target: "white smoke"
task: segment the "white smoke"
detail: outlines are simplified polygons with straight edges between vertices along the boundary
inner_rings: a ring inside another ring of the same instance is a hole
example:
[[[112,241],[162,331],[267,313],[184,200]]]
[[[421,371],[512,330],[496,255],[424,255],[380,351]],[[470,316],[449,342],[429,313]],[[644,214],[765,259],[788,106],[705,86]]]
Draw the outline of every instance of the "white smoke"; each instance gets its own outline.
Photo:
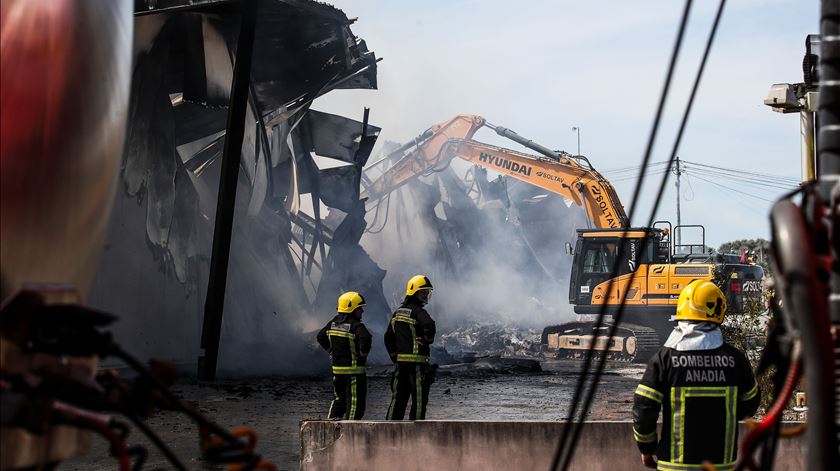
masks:
[[[538,222],[533,221],[534,214],[523,215],[520,207],[505,208],[500,201],[483,199],[479,203],[479,221],[468,221],[460,234],[468,240],[451,241],[448,230],[460,222],[456,219],[470,211],[451,211],[447,216],[444,205],[453,201],[435,175],[430,174],[397,190],[379,202],[379,215],[375,203],[369,204],[368,231],[360,242],[377,263],[388,272],[384,282],[384,291],[394,307],[402,301],[406,281],[414,274],[428,275],[436,289],[428,309],[443,330],[470,323],[515,325],[525,328],[539,328],[573,319],[568,299],[568,280],[571,258],[564,253],[564,242],[574,242],[575,228],[584,226],[584,213],[577,207],[568,208],[559,196],[552,195],[538,207],[548,209]],[[442,221],[434,222],[423,202],[423,191],[417,188],[441,189],[443,201],[434,206],[434,216]],[[454,172],[462,180],[469,166],[461,162],[453,162]],[[510,190],[511,199],[515,200],[521,191]],[[382,171],[371,171],[373,177]]]

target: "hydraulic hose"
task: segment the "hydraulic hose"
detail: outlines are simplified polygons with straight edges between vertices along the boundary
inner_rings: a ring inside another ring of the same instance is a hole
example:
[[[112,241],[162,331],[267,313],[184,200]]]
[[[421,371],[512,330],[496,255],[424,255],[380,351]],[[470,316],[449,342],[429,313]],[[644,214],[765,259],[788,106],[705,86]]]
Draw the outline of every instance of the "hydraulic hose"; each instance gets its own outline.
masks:
[[[813,241],[816,237],[810,231],[800,208],[789,199],[783,199],[774,205],[771,214],[773,261],[774,271],[779,274],[780,293],[785,304],[785,311],[793,315],[791,320],[801,339],[802,359],[805,366],[806,389],[811,407],[806,434],[808,445],[808,469],[838,469],[838,452],[835,425],[835,410],[834,357],[828,308],[828,294],[825,281],[821,276],[822,270],[814,251]],[[806,187],[803,206],[810,206],[812,195]]]
[[[753,452],[759,440],[775,429],[780,420],[794,390],[799,381],[801,374],[801,363],[799,360],[799,345],[794,346],[794,352],[792,356],[792,363],[788,371],[784,385],[778,397],[762,420],[758,422],[743,440],[739,451],[740,457],[739,464],[737,469],[747,469],[751,471],[758,469],[753,458]]]

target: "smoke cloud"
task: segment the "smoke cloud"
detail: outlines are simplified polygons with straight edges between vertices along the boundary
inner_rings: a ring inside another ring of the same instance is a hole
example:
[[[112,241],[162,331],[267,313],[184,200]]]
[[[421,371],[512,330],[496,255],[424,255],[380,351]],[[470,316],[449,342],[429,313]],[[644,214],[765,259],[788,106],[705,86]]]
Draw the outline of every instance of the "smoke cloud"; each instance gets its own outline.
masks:
[[[443,330],[470,323],[494,323],[511,324],[525,328],[536,328],[573,319],[568,301],[568,280],[571,258],[563,252],[565,241],[574,242],[576,227],[586,227],[585,214],[578,207],[568,207],[562,198],[513,179],[489,176],[481,169],[457,161],[442,171],[416,179],[377,202],[369,203],[368,228],[360,243],[387,272],[383,290],[393,307],[401,303],[407,279],[419,273],[428,275],[436,288],[429,309]],[[368,176],[376,178],[383,170],[368,169]],[[398,145],[386,142],[382,154]]]

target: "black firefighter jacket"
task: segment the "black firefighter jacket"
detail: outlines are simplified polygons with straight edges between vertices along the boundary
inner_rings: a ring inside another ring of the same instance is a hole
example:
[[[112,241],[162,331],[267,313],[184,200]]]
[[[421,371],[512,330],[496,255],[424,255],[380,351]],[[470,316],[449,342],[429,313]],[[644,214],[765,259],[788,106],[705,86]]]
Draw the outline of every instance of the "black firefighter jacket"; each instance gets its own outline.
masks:
[[[429,363],[430,346],[434,341],[436,330],[435,322],[419,302],[409,296],[400,308],[396,310],[390,321],[384,337],[385,346],[392,360],[396,362],[423,363]]]
[[[371,351],[372,339],[371,335],[362,322],[350,316],[343,314],[338,314],[317,333],[317,340],[322,347],[329,352],[331,357],[333,374],[364,374],[367,355]]]
[[[676,471],[699,470],[704,460],[714,463],[719,471],[733,470],[737,455],[738,421],[755,413],[760,400],[760,393],[749,362],[741,351],[725,343],[719,347],[709,350],[678,351],[664,346],[649,362],[643,377],[635,392],[633,409],[634,437],[641,453],[658,455],[658,470]],[[661,408],[663,412],[661,436],[657,439],[656,421]]]

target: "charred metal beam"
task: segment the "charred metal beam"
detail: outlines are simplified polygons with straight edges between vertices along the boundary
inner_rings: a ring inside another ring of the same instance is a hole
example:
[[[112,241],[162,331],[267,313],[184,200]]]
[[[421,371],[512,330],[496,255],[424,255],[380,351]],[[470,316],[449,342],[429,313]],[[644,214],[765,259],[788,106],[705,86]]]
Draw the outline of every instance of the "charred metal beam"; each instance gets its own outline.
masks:
[[[230,4],[236,2],[236,0],[134,0],[134,15],[139,16],[164,13],[171,13],[180,11],[199,10],[206,9],[222,5]]]
[[[215,379],[224,306],[237,185],[240,165],[250,81],[251,63],[253,52],[257,2],[244,0],[240,4],[241,24],[237,43],[223,156],[217,202],[210,271],[205,306],[201,343],[204,353],[198,360],[198,375],[200,379],[211,381]]]
[[[296,225],[303,229],[313,233],[317,230],[314,218],[300,211],[298,214],[293,214],[289,215],[290,220]],[[321,230],[325,242],[328,244],[332,244],[333,231],[322,225]]]

